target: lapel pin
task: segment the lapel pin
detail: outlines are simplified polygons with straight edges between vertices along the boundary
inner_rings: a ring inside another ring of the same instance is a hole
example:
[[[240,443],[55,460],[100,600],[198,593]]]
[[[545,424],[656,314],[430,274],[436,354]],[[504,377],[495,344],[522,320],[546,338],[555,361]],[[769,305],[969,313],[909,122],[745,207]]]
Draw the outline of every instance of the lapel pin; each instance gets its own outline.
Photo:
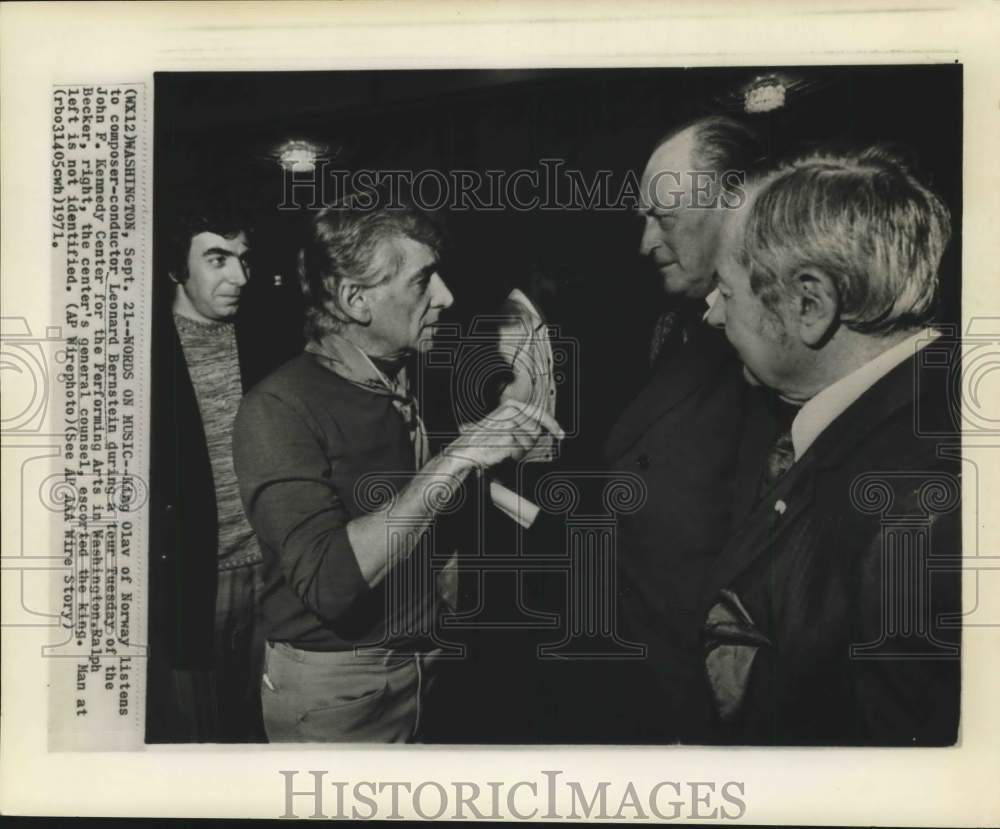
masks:
[[[787,509],[787,505],[784,500],[778,499],[774,505],[774,509],[779,515],[783,515]]]

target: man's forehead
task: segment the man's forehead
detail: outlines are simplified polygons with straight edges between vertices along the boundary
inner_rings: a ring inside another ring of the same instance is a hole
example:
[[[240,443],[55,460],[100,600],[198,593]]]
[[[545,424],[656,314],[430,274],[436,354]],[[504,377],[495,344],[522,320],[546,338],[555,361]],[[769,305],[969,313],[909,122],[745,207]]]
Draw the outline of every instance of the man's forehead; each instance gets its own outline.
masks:
[[[245,232],[241,231],[234,236],[226,236],[210,231],[205,231],[194,235],[191,239],[190,250],[193,255],[199,255],[211,249],[219,248],[230,251],[238,255],[244,253],[248,248],[247,238]]]
[[[640,196],[642,207],[647,210],[650,206],[668,207],[675,204],[676,198],[670,195],[680,192],[690,194],[693,182],[695,149],[694,134],[692,130],[686,130],[658,147],[651,155],[644,170],[640,186]]]
[[[729,272],[737,265],[743,241],[745,213],[743,210],[728,210],[724,212],[717,256],[717,266],[721,274],[724,270]]]
[[[741,209],[724,210],[720,235],[720,246],[723,251],[731,254],[742,245],[744,230],[745,211]]]
[[[392,262],[399,270],[416,271],[434,263],[438,260],[438,253],[427,244],[405,235],[397,235],[383,240],[376,249],[374,256],[377,265],[381,265]]]
[[[674,171],[684,173],[693,169],[695,143],[693,130],[686,130],[663,143],[653,152],[648,160],[643,178],[649,177],[660,171]]]

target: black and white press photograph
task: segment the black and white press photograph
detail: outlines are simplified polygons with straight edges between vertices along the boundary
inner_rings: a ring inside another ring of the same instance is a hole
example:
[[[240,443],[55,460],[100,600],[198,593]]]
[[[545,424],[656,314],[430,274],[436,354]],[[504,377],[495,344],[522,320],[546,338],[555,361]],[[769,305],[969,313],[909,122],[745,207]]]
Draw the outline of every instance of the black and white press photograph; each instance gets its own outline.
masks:
[[[949,747],[961,744],[962,488],[959,342],[962,288],[963,67],[957,62],[908,64],[154,73],[151,391],[145,742],[566,746]]]

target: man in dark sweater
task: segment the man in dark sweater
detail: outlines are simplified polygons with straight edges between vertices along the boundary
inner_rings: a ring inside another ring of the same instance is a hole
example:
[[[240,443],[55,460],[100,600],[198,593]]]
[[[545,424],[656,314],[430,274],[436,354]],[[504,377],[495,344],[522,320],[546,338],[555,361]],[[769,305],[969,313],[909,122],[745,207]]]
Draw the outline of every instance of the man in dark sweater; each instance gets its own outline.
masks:
[[[432,458],[424,426],[407,382],[406,357],[429,344],[435,323],[454,300],[439,273],[440,234],[428,218],[414,209],[367,209],[350,205],[321,211],[314,220],[300,258],[300,274],[307,305],[306,352],[270,376],[243,399],[235,427],[234,456],[243,502],[265,556],[261,607],[268,643],[261,693],[267,737],[274,742],[334,741],[377,742],[414,740],[440,648],[436,624],[451,551],[435,549],[436,516],[456,506],[468,472],[525,455],[546,430],[561,436],[559,425],[539,406],[505,403]]]
[[[242,510],[231,452],[233,423],[242,393],[284,356],[275,348],[260,352],[248,347],[245,315],[237,316],[249,278],[249,242],[244,218],[230,210],[200,206],[179,211],[167,244],[169,281],[162,286],[155,323],[153,376],[150,654],[147,711],[147,741],[262,741],[258,691],[262,645],[254,617],[262,553]]]

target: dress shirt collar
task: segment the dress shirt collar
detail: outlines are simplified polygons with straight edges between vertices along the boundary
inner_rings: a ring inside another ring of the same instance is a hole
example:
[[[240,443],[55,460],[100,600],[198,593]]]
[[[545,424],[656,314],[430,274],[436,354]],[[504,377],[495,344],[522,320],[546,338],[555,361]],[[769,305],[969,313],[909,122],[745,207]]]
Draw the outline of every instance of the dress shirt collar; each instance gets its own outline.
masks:
[[[926,327],[904,340],[824,389],[804,404],[792,422],[791,435],[796,462],[800,459],[823,431],[866,391],[893,369],[939,336],[939,332]]]

